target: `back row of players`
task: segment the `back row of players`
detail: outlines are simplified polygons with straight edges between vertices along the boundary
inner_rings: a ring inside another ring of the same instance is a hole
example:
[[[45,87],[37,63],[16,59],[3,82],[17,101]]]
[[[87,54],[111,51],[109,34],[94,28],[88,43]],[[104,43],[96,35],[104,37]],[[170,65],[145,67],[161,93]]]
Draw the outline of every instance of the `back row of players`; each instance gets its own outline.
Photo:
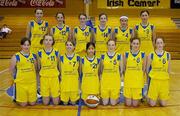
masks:
[[[36,72],[40,80],[40,90],[43,97],[43,102],[45,105],[49,104],[50,98],[51,96],[54,104],[58,104],[60,99],[65,104],[69,103],[74,104],[80,97],[80,93],[82,93],[82,99],[85,100],[90,94],[96,95],[102,98],[102,104],[106,105],[109,104],[114,105],[118,103],[120,95],[121,80],[124,80],[124,88],[125,104],[128,106],[139,106],[139,101],[142,97],[142,89],[146,82],[145,75],[150,77],[148,93],[148,101],[151,106],[155,106],[157,99],[160,99],[160,104],[165,107],[166,101],[169,97],[169,75],[168,75],[170,68],[170,54],[163,50],[164,44],[163,38],[158,38],[154,39],[155,51],[152,48],[150,55],[140,50],[140,45],[146,44],[146,48],[152,45],[152,38],[154,27],[149,24],[145,27],[141,24],[136,26],[136,30],[141,30],[138,35],[145,34],[139,37],[134,37],[128,40],[129,35],[133,34],[133,30],[127,28],[120,28],[122,27],[115,28],[115,39],[108,37],[111,32],[110,28],[106,27],[107,16],[105,14],[101,14],[99,18],[101,23],[99,27],[95,27],[94,31],[95,35],[91,37],[92,41],[88,42],[86,36],[90,34],[89,30],[91,30],[91,28],[85,26],[84,29],[81,29],[82,26],[75,28],[74,31],[76,42],[71,38],[64,40],[56,41],[56,35],[60,39],[62,39],[70,29],[62,23],[62,28],[58,28],[59,25],[51,29],[51,35],[45,34],[43,35],[43,39],[39,40],[40,34],[34,34],[38,28],[34,25],[42,25],[32,21],[30,22],[32,39],[32,51],[37,53],[37,55],[30,53],[30,49],[31,41],[25,37],[21,41],[22,50],[14,55],[12,58],[10,68],[14,77],[14,81],[16,88],[16,94],[15,99],[20,105],[25,106],[29,103],[30,105],[34,105],[37,99],[36,94],[37,87]],[[126,26],[128,17],[124,16],[120,18],[123,26],[123,21]],[[63,22],[63,13],[58,13],[56,17]],[[85,24],[86,15],[82,14],[79,16],[81,23],[83,19]],[[35,15],[42,14],[42,9],[37,9]],[[141,16],[144,12],[145,17],[148,17],[148,11],[142,11]],[[124,45],[122,52],[125,52],[121,54],[117,53],[122,49],[121,45]],[[77,53],[81,53],[85,55],[82,59]],[[118,42],[118,38],[124,38],[123,43],[120,39]],[[82,34],[88,28],[88,33]],[[55,32],[57,31],[61,32],[62,29],[62,35]],[[59,46],[55,43],[59,41]],[[81,34],[77,35],[80,30]],[[39,47],[43,45],[43,49]],[[149,70],[150,64],[152,68]],[[78,38],[83,39],[78,41]],[[127,31],[125,35],[122,34]],[[47,27],[47,23],[44,23]],[[96,44],[95,48],[94,40]],[[118,48],[116,50],[116,44]],[[86,52],[86,56],[83,52]],[[123,35],[118,34],[119,32]],[[105,29],[100,29],[102,27]]]

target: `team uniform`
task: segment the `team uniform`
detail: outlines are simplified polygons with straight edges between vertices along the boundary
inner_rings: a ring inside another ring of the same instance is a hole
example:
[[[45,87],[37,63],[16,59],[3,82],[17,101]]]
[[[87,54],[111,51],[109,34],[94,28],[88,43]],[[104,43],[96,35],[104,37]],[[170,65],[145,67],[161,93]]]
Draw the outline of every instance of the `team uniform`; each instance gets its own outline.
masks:
[[[153,100],[157,100],[158,97],[161,100],[165,100],[169,99],[169,79],[168,66],[168,62],[170,59],[169,60],[170,55],[169,53],[165,51],[163,55],[158,55],[154,52],[151,53],[151,59],[152,61],[151,65],[152,69],[150,70],[149,75],[150,79],[149,84],[148,97]]]
[[[111,27],[108,26],[107,25],[105,29],[100,29],[100,27],[99,26],[95,26],[94,29],[95,38],[96,46],[96,52],[98,57],[103,53],[107,51],[107,42],[110,38],[111,32]]]
[[[114,31],[116,40],[116,47],[117,45],[116,49],[117,47],[116,51],[122,54],[125,54],[123,53],[130,50],[130,39],[133,31],[131,27],[130,29],[129,27],[125,30],[123,30],[119,27],[115,27]]]
[[[51,52],[47,52],[43,49],[42,49],[38,51],[38,54],[41,66],[40,73],[39,71],[40,77],[40,88],[41,94],[43,97],[47,97],[52,96],[54,98],[58,97],[59,95],[59,80],[58,75],[59,77],[59,71],[57,67],[58,67],[58,51],[54,49],[53,48]]]
[[[137,99],[141,99],[142,97],[142,88],[144,87],[144,83],[143,66],[143,62],[145,57],[145,53],[141,51],[140,50],[137,54],[133,54],[129,51],[128,50],[125,54],[126,61],[127,61],[125,74],[124,81],[124,96],[127,98]]]
[[[86,45],[89,41],[90,43],[91,35],[91,27],[87,26],[86,27],[85,29],[82,29],[78,26],[74,28],[74,35],[76,39],[76,47],[75,52],[79,54],[80,56],[84,56],[85,54],[86,49]]]
[[[60,56],[61,68],[61,87],[60,85],[61,91],[60,89],[61,93],[61,100],[64,102],[68,102],[70,100],[73,102],[77,101],[79,98],[79,76],[78,69],[80,61],[80,59],[79,55],[75,54],[74,55],[73,57],[68,57],[65,53],[65,55]]]
[[[82,93],[82,99],[85,100],[88,96],[89,95],[99,95],[99,82],[98,71],[100,60],[97,58],[96,57],[92,60],[88,60],[86,56],[85,58],[83,58],[81,59],[82,65],[82,74],[83,72],[82,81],[81,87]]]
[[[155,27],[154,26],[153,24],[149,24],[146,26],[142,26],[141,23],[139,24],[137,24],[135,28],[136,28],[137,37],[140,38],[141,42],[141,46],[140,50],[144,51],[147,55],[148,54],[152,51],[154,51],[152,39],[153,38],[152,34],[153,36],[153,31]]]
[[[48,29],[48,22],[46,21],[42,21],[42,23],[37,23],[37,22],[33,20],[31,21],[30,22],[30,27],[31,33],[30,31],[31,45],[31,49],[30,47],[31,52],[35,53],[36,55],[38,51],[38,50],[42,49],[42,45],[40,43],[41,39],[43,39],[43,37],[46,33],[47,35]]]
[[[108,98],[114,99],[118,99],[120,96],[120,89],[121,85],[120,74],[119,67],[120,69],[120,62],[122,59],[120,54],[116,53],[115,54],[114,56],[110,56],[106,53],[101,56],[101,60],[102,60],[104,66],[102,74],[102,78],[100,83],[101,85],[101,97],[104,99],[110,99]]]
[[[16,101],[21,102],[36,102],[37,98],[37,94],[36,96],[37,89],[36,72],[35,68],[34,63],[36,59],[36,58],[35,54],[30,53],[29,56],[25,56],[21,53],[19,52],[15,54],[16,60],[16,69],[17,71],[14,77],[15,94],[14,96]]]
[[[70,27],[66,25],[64,25],[63,28],[59,28],[58,26],[53,26],[52,29],[52,36],[53,36],[55,41],[54,48],[56,48],[59,52],[60,54],[64,54],[66,50],[65,47],[65,42],[68,40],[68,36],[70,32]]]

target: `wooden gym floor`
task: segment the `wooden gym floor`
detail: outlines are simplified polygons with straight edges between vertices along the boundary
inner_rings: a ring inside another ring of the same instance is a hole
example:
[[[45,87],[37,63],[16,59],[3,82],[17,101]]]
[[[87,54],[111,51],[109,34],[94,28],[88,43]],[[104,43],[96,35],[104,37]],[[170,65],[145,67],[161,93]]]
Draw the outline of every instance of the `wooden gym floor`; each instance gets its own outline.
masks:
[[[168,103],[168,107],[154,107],[152,108],[147,106],[147,104],[141,104],[141,106],[137,108],[125,107],[122,103],[119,105],[113,107],[111,106],[98,106],[98,108],[94,109],[90,109],[85,106],[82,107],[80,111],[77,106],[51,106],[53,105],[48,106],[38,105],[34,106],[30,106],[23,108],[13,103],[10,97],[7,96],[5,91],[10,85],[10,81],[11,77],[9,71],[8,72],[9,60],[7,59],[0,59],[0,116],[15,116],[13,115],[20,116],[50,116],[48,115],[54,116],[58,115],[65,116],[78,116],[78,112],[81,116],[180,116],[180,87],[180,71],[179,73],[180,67],[180,60],[173,60],[172,63],[172,69],[170,83],[170,93],[171,97]]]

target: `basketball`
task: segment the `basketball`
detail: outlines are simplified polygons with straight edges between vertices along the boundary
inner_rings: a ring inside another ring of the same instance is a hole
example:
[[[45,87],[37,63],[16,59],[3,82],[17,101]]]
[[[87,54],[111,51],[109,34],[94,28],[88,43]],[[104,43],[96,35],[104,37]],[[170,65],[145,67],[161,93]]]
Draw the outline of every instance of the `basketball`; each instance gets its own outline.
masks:
[[[99,98],[97,96],[93,95],[89,95],[85,101],[86,105],[91,108],[94,108],[98,106],[99,104]]]

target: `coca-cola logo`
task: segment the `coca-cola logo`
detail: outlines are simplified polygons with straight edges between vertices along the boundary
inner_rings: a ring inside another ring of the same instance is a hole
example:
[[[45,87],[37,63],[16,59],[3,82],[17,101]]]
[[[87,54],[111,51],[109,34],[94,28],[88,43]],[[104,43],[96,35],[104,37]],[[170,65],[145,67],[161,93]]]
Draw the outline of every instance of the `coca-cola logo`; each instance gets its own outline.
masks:
[[[0,0],[0,7],[20,7],[24,8],[33,7],[65,7],[65,0]]]

